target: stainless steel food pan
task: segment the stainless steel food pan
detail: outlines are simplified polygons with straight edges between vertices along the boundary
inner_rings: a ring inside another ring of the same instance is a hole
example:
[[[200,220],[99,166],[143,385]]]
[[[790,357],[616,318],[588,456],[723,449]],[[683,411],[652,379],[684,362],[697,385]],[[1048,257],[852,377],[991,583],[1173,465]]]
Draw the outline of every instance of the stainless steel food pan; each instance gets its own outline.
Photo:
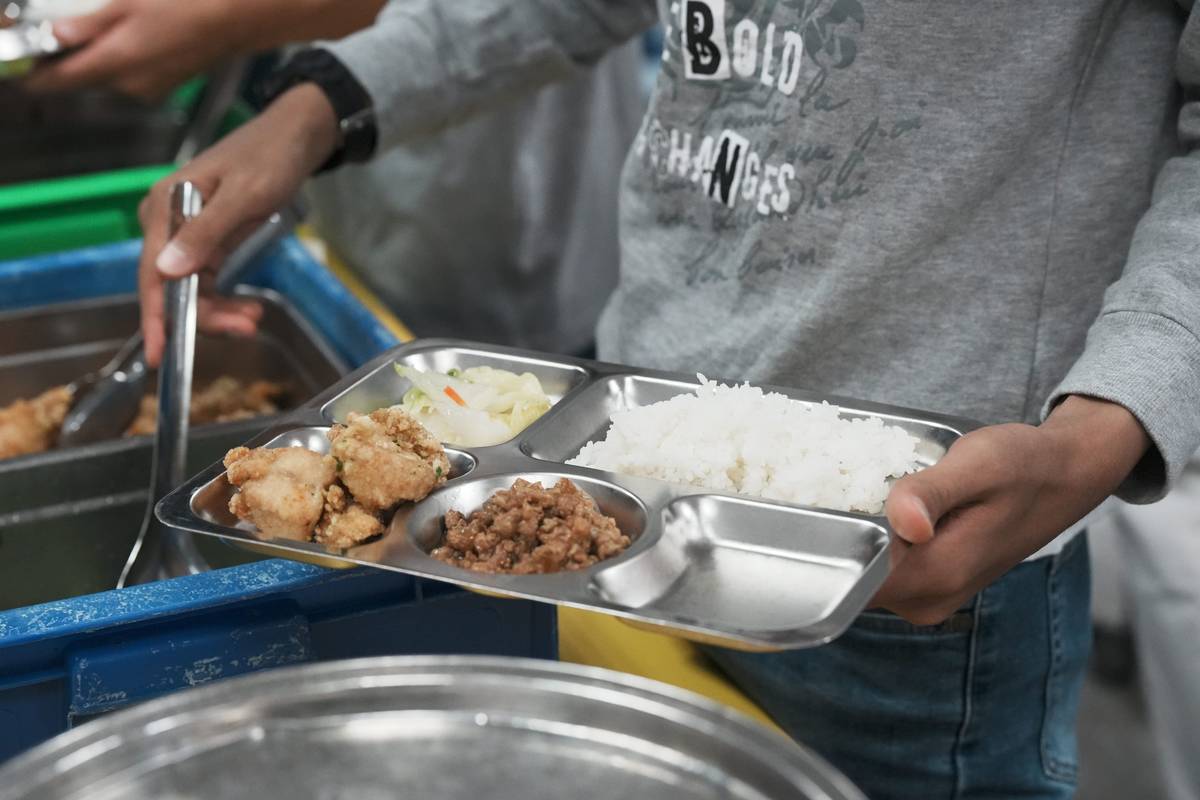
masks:
[[[752,499],[566,465],[584,443],[604,435],[614,410],[656,402],[694,389],[696,379],[677,374],[633,370],[622,366],[444,340],[428,340],[401,347],[368,364],[250,442],[250,446],[328,448],[325,430],[352,411],[364,412],[398,402],[410,385],[392,367],[397,362],[436,371],[482,365],[536,374],[555,402],[551,410],[515,439],[493,448],[450,448],[453,478],[423,501],[399,510],[384,537],[339,553],[317,545],[268,538],[231,516],[227,505],[233,491],[218,462],[159,503],[158,516],[168,525],[239,541],[261,543],[297,558],[331,554],[344,560],[456,583],[478,590],[601,611],[641,623],[670,628],[694,640],[748,649],[787,649],[817,645],[840,635],[886,578],[891,531],[886,519]],[[493,493],[521,477],[548,485],[562,476],[577,482],[634,542],[622,555],[579,572],[526,576],[477,574],[438,561],[427,555],[444,534],[443,515],[452,508],[468,514]],[[780,388],[775,389],[801,402],[831,401],[847,416],[877,415],[918,437],[921,461],[932,465],[973,423],[960,419]]]
[[[138,530],[147,498],[152,442],[148,437],[134,437],[0,461],[0,609],[13,608],[112,588]],[[104,363],[138,324],[137,302],[132,297],[114,297],[0,314],[0,405],[71,380]],[[265,290],[242,290],[263,300],[265,312],[259,336],[244,341],[202,336],[196,353],[199,384],[225,374],[244,379],[266,378],[288,384],[292,403],[299,404],[347,372],[344,363],[280,295]],[[197,471],[271,422],[270,417],[195,427],[189,441],[189,466]],[[214,541],[198,543],[212,567],[249,560],[245,554]]]
[[[602,800],[865,800],[849,781],[812,752],[711,701],[656,682],[604,670],[550,662],[515,659],[422,656],[314,664],[231,680],[153,701],[81,727],[29,752],[0,769],[0,800],[141,800],[145,798],[306,799],[544,800],[579,797]]]
[[[68,382],[103,365],[138,327],[139,315],[136,297],[125,295],[0,312],[0,406]],[[278,292],[241,286],[238,295],[257,298],[265,308],[258,335],[249,339],[199,336],[196,360],[196,384],[200,387],[223,374],[244,380],[267,379],[295,387],[289,400],[296,406],[346,373],[346,366],[309,323]],[[148,384],[153,392],[153,379]]]

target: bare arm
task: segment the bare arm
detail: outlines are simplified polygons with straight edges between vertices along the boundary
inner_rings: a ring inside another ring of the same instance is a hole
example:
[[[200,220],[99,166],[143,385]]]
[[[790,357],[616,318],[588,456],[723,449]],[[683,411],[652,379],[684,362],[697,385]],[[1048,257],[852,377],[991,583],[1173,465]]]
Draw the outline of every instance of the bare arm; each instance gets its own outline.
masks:
[[[275,48],[293,42],[346,36],[371,24],[384,4],[384,0],[114,0],[93,14],[61,20],[55,24],[56,35],[73,53],[36,71],[26,82],[32,91],[59,91],[92,87],[105,87],[148,100],[159,99],[177,85],[224,59]]]
[[[386,0],[253,0],[245,1],[217,0],[231,7],[225,18],[234,21],[245,15],[244,26],[240,23],[232,27],[242,28],[243,37],[236,43],[241,52],[248,53],[272,49],[291,43],[323,39],[338,39],[370,26],[386,4]]]

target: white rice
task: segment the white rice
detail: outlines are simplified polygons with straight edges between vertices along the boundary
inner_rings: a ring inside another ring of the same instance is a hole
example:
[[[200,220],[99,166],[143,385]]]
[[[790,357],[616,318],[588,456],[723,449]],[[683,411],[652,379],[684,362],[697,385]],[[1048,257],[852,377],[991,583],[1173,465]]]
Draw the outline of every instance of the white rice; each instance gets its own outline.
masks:
[[[889,492],[888,479],[918,470],[917,439],[899,427],[887,425],[878,417],[843,419],[837,406],[807,404],[748,385],[724,386],[701,377],[697,391],[647,406],[616,412],[605,440],[586,444],[571,464],[710,489],[829,509],[878,514]]]

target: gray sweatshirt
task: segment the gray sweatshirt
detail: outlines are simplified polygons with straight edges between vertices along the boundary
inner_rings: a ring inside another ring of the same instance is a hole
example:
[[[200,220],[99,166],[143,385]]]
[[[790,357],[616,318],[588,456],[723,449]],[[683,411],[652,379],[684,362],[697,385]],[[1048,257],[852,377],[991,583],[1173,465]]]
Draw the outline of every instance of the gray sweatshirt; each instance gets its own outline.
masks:
[[[308,193],[318,231],[410,328],[422,336],[449,336],[568,353],[580,352],[594,342],[597,319],[617,280],[619,259],[617,221],[619,172],[645,108],[641,76],[644,53],[639,40],[608,54],[593,68],[449,130],[392,149],[364,165],[349,166],[314,179]]]
[[[566,75],[661,17],[668,41],[656,93],[623,173],[621,201],[622,266],[619,284],[599,324],[601,357],[631,364],[795,386],[974,417],[984,422],[1037,421],[1064,395],[1077,392],[1122,403],[1144,424],[1156,447],[1122,489],[1124,498],[1141,502],[1160,496],[1200,442],[1200,13],[1170,0],[1080,0],[1070,3],[910,3],[833,0],[405,0],[371,29],[333,48],[369,89],[378,107],[383,145],[406,141]]]

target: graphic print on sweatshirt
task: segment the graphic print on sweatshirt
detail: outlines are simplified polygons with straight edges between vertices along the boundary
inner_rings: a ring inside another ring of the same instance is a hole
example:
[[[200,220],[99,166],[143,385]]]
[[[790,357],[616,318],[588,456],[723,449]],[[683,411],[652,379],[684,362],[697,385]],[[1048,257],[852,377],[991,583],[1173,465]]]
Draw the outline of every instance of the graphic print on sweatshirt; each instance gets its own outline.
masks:
[[[837,220],[871,189],[871,164],[886,161],[895,141],[913,135],[923,127],[923,101],[899,110],[880,105],[866,110],[860,85],[853,94],[844,84],[860,59],[861,37],[870,22],[861,0],[659,0],[665,32],[658,101],[647,116],[635,142],[634,155],[648,171],[654,193],[661,198],[679,197],[660,207],[660,224],[686,226],[716,234],[686,267],[687,285],[730,280],[747,281],[821,262],[821,245],[804,232],[807,219]],[[728,243],[739,231],[762,226],[751,249],[736,263],[730,263]],[[771,252],[769,229],[787,226],[788,253]],[[697,214],[692,203],[701,199],[716,207]],[[701,113],[682,114],[675,109],[700,105]],[[686,92],[689,103],[673,103]],[[705,96],[697,105],[696,92]]]

